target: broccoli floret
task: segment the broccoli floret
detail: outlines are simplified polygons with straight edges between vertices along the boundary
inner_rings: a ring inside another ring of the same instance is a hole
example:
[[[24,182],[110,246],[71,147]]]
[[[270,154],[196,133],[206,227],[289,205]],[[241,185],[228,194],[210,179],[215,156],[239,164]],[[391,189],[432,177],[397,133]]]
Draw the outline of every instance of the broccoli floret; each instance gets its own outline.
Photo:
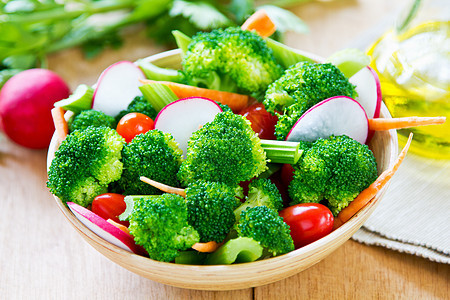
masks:
[[[377,167],[375,158],[372,152],[367,145],[363,145],[347,136],[343,135],[341,136],[332,136],[327,139],[319,139],[313,143],[309,143],[309,147],[304,152],[298,163],[294,165],[294,177],[290,184],[288,189],[292,204],[312,202],[318,202],[326,200],[331,211],[336,215],[344,208],[363,190],[373,183],[377,177]]]
[[[199,234],[193,227],[188,224],[187,215],[187,207],[184,199],[180,196],[173,194],[164,194],[157,196],[143,197],[134,199],[133,208],[131,214],[127,217],[130,223],[129,228],[130,233],[134,238],[136,244],[143,246],[148,253],[150,258],[155,260],[169,262],[175,259],[180,251],[186,250],[199,241]]]
[[[249,185],[248,195],[245,202],[240,205],[235,211],[236,220],[239,220],[241,212],[246,210],[248,208],[258,206],[265,206],[276,211],[280,211],[283,207],[283,201],[280,193],[277,187],[270,179],[264,178],[259,178],[251,181]]]
[[[124,167],[123,174],[118,183],[127,195],[139,195],[162,194],[159,190],[145,183],[140,181],[140,177],[144,176],[156,181],[172,186],[178,186],[177,174],[181,161],[182,150],[178,146],[171,134],[162,132],[155,129],[142,134],[137,135],[131,142],[125,145],[122,151],[122,159]]]
[[[157,117],[157,112],[154,108],[144,96],[136,96],[128,106],[126,110],[122,110],[116,117],[115,120],[115,124],[117,124],[123,116],[127,115],[126,114],[134,112],[141,113],[149,117],[153,120]]]
[[[186,200],[188,211],[188,222],[200,233],[200,242],[207,242],[211,241],[222,242],[232,227],[235,222],[234,210],[241,202],[234,196],[239,192],[240,188],[238,185],[234,186],[230,186],[223,183],[213,182],[198,181],[190,184],[185,190],[186,194]]]
[[[281,76],[283,69],[275,60],[272,51],[267,45],[263,38],[253,32],[243,30],[238,27],[230,27],[225,29],[217,29],[210,32],[205,32],[199,33],[193,37],[186,54],[183,59],[182,65],[188,84],[204,87],[211,89],[249,94],[257,98],[263,96],[268,85]]]
[[[291,236],[289,227],[278,214],[276,211],[265,206],[258,206],[249,208],[241,213],[240,220],[235,226],[238,236],[252,238],[258,242],[269,252],[274,256],[280,255],[294,250],[294,244]]]
[[[84,110],[70,118],[68,121],[69,132],[72,132],[76,130],[83,130],[90,126],[100,127],[101,126],[105,126],[111,128],[115,128],[115,121],[113,117],[109,116],[104,113],[100,111],[90,109],[88,110]]]
[[[113,129],[105,127],[95,127],[91,126],[84,130],[77,130],[67,136],[56,152],[49,168],[47,185],[52,193],[60,198],[64,203],[70,201],[86,207],[90,204],[97,195],[107,192],[108,184],[119,179],[122,173],[123,165],[121,161],[121,152],[125,143],[124,139]]]
[[[198,180],[220,182],[235,185],[242,181],[249,180],[266,170],[266,155],[261,145],[261,141],[251,127],[250,123],[245,117],[228,112],[221,112],[215,116],[214,120],[206,124],[200,129],[193,133],[188,143],[187,155],[180,168],[178,175],[180,180],[186,186],[191,182]]]
[[[356,94],[355,88],[338,68],[329,63],[320,64],[322,63],[300,62],[287,69],[283,75],[269,86],[266,92],[265,97],[263,102],[267,111],[278,116],[279,120],[275,128],[275,134],[278,139],[284,140],[289,131],[301,115],[307,110],[319,102],[330,97],[341,95],[355,98]]]

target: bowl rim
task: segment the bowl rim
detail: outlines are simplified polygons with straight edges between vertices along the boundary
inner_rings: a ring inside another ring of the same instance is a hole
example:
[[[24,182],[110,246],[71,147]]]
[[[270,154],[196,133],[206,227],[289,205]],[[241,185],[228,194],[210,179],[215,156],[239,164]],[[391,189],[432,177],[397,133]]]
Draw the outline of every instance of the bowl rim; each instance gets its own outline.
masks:
[[[183,288],[207,290],[233,290],[259,286],[287,278],[309,267],[323,259],[349,239],[363,224],[375,209],[389,187],[389,182],[377,194],[371,201],[349,220],[341,226],[324,237],[310,244],[303,247],[282,255],[254,262],[228,265],[186,265],[156,261],[140,255],[132,253],[106,241],[98,236],[82,223],[58,197],[53,196],[60,210],[69,222],[87,242],[106,257],[125,268],[144,277],[161,283]],[[398,141],[395,129],[386,132],[391,150],[388,159],[388,167],[392,166],[398,154]],[[164,59],[173,58],[182,52],[178,49],[174,49],[152,55],[142,59],[153,62]],[[47,156],[47,171],[51,163],[58,145],[56,134],[54,134],[50,143]],[[386,106],[382,102],[380,117],[392,118]],[[254,274],[259,280],[245,280]],[[308,54],[319,61],[322,59],[312,54]],[[239,278],[244,281],[236,283]],[[186,283],[190,279],[195,282]]]

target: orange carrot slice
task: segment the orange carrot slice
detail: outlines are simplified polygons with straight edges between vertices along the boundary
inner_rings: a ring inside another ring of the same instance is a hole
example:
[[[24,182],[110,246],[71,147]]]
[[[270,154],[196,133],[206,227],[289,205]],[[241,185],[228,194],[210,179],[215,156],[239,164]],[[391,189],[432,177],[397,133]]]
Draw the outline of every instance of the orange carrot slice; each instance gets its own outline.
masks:
[[[371,130],[380,131],[394,129],[398,129],[414,127],[418,126],[431,125],[436,125],[445,123],[446,119],[445,117],[418,117],[412,116],[414,117],[392,118],[381,118],[369,119],[369,127]]]
[[[186,195],[185,190],[183,189],[170,186],[164,184],[150,179],[146,177],[142,176],[141,175],[140,180],[164,192],[169,193],[180,195],[180,196],[185,197]]]
[[[199,252],[203,252],[208,253],[213,252],[218,249],[221,244],[218,243],[214,241],[209,241],[211,242],[201,243],[196,243],[191,247],[195,250]]]
[[[201,88],[183,84],[166,81],[140,80],[143,84],[156,83],[160,83],[165,85],[169,87],[175,94],[179,99],[183,98],[192,97],[204,97],[221,103],[229,106],[234,112],[238,112],[247,106],[250,99],[249,95],[244,95],[240,94],[222,91],[213,90],[204,88]]]
[[[54,107],[51,111],[51,113],[53,121],[55,127],[55,131],[59,142],[61,142],[65,139],[69,132],[68,127],[67,121],[65,120],[64,115],[65,111],[60,107]]]
[[[263,38],[271,36],[276,30],[276,26],[264,10],[258,10],[245,21],[241,27],[241,29],[246,30],[252,31],[253,30],[257,32]]]
[[[367,188],[360,193],[347,207],[340,211],[338,215],[334,220],[334,229],[339,227],[346,222],[365,206],[371,201],[374,197],[386,184],[393,176],[401,164],[405,157],[411,143],[413,134],[411,133],[406,144],[395,162],[392,167],[386,170]]]
[[[128,234],[130,234],[128,227],[125,226],[112,220],[113,219],[107,219],[107,222],[116,227],[124,232]]]

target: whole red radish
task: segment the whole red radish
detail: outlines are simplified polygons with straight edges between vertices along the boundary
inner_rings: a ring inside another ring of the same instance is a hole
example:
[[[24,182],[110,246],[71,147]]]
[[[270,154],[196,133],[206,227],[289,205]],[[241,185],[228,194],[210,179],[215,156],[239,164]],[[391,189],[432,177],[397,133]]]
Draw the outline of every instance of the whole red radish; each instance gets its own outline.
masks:
[[[37,149],[43,149],[48,147],[54,131],[54,127],[51,114],[51,110],[54,103],[69,96],[70,92],[68,85],[55,73],[49,70],[43,69],[28,69],[14,76],[6,82],[0,92],[0,128],[11,140],[20,145],[28,148]]]

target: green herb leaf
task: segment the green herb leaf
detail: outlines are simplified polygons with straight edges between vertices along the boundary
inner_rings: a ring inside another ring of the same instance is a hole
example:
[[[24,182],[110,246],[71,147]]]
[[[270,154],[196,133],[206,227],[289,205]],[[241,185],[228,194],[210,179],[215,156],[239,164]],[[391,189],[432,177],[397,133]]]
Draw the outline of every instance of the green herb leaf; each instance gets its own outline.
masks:
[[[309,30],[307,25],[298,17],[293,13],[285,9],[276,6],[270,5],[264,5],[257,8],[260,9],[264,9],[276,26],[277,30],[283,33],[289,31],[293,31],[299,33],[307,33]]]
[[[208,30],[221,27],[225,27],[234,23],[219,11],[219,10],[210,4],[205,2],[192,2],[181,0],[174,0],[172,8],[169,12],[169,15],[173,17],[178,16],[182,16],[188,19],[192,23],[198,27],[203,30]]]

